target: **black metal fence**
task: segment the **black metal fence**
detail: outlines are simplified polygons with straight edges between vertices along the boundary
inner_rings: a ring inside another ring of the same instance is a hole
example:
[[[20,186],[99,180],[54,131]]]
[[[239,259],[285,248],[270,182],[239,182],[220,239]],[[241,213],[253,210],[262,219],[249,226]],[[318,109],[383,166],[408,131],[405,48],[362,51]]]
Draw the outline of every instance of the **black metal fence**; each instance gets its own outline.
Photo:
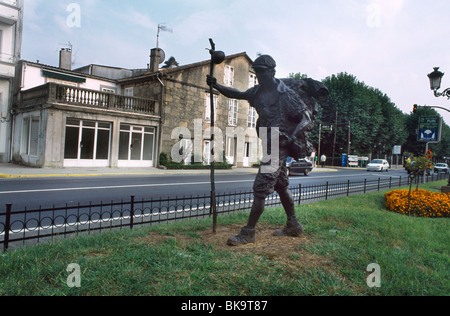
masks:
[[[201,218],[211,216],[211,196],[204,196],[179,197],[163,199],[137,200],[132,195],[129,200],[104,204],[105,203],[82,205],[33,209],[15,210],[13,205],[7,203],[5,211],[0,210],[0,247],[5,251],[9,249],[29,244],[35,244],[75,235],[99,233],[116,229],[132,229],[136,226],[149,225],[196,218]],[[388,189],[411,184],[408,177],[391,177],[375,180],[353,181],[312,185],[300,185],[290,189],[297,204],[299,204]],[[217,211],[219,215],[250,210],[253,200],[253,192],[237,192],[216,195]],[[266,205],[272,207],[281,205],[278,195],[275,193],[267,198]],[[448,175],[444,174],[426,176],[426,182],[447,179]],[[423,178],[417,180],[422,182]]]

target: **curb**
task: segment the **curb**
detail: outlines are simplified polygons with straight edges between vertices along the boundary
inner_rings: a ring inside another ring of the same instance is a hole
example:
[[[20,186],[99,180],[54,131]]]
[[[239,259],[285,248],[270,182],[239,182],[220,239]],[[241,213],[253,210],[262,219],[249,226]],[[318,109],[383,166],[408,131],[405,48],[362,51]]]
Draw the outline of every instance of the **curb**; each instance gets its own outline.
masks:
[[[0,179],[6,179],[29,178],[41,178],[64,177],[84,177],[107,176],[119,176],[142,175],[142,176],[149,175],[147,176],[154,175],[176,175],[183,174],[187,175],[192,174],[192,175],[199,174],[209,174],[211,171],[196,171],[184,172],[181,170],[174,170],[174,172],[160,172],[138,173],[134,172],[124,173],[98,173],[88,174],[90,173],[82,174],[78,173],[70,174],[71,173],[63,174],[37,174],[33,175],[27,174],[13,175],[15,174],[0,174]],[[257,171],[234,171],[234,173],[257,173]],[[231,172],[220,172],[220,170],[216,170],[216,173],[233,173]]]
[[[0,179],[9,179],[32,178],[46,178],[79,177],[85,177],[108,176],[130,176],[137,175],[135,176],[156,175],[176,175],[183,174],[188,175],[209,174],[211,170],[169,170],[171,171],[151,172],[145,172],[141,173],[137,172],[109,173],[88,173],[84,174],[80,173],[49,174],[16,174],[0,174]],[[258,173],[258,169],[250,169],[248,170],[237,171],[235,170],[216,170],[216,174],[243,174],[247,173],[250,174],[254,174]],[[323,170],[320,168],[316,168],[311,172],[338,172],[338,169],[334,169],[327,168]]]

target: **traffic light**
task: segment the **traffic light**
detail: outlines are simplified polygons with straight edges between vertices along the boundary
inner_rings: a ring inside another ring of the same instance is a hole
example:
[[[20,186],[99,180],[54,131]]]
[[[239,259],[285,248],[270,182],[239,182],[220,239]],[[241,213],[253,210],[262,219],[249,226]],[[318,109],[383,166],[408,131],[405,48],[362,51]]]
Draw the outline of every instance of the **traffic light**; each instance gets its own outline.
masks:
[[[413,109],[413,113],[416,114],[418,107],[418,105],[416,104],[414,104]]]

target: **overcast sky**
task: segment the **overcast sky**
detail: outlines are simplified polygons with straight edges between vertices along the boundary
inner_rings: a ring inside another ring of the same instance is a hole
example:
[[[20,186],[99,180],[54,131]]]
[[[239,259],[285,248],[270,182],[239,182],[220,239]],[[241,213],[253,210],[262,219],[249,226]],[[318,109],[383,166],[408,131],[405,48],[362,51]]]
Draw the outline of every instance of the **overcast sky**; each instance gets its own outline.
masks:
[[[181,66],[209,59],[209,38],[213,38],[218,48],[229,55],[245,51],[254,60],[259,53],[272,55],[278,63],[277,77],[286,77],[291,73],[301,72],[319,81],[333,74],[344,72],[354,75],[359,80],[386,93],[400,110],[410,114],[413,104],[443,106],[450,109],[450,99],[433,97],[427,76],[438,65],[444,73],[443,88],[450,87],[450,47],[448,39],[450,28],[450,0],[329,0],[150,0],[25,0],[24,29],[22,59],[58,66],[58,51],[70,42],[73,47],[75,68],[90,64],[98,64],[128,68],[145,68],[148,62],[150,49],[156,47],[156,36],[159,23],[165,23],[174,33],[162,32],[159,45],[166,53],[167,57],[174,56]],[[450,113],[438,110],[445,120],[450,126]]]

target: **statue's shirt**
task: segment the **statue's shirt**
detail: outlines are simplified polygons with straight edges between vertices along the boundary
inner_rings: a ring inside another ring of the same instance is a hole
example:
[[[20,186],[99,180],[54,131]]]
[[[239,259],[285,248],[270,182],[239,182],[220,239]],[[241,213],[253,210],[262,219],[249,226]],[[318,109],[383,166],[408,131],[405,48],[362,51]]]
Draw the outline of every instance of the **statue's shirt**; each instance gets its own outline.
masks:
[[[246,98],[249,102],[251,106],[255,108],[259,116],[257,127],[257,131],[261,127],[271,128],[274,127],[278,127],[280,131],[290,135],[294,132],[302,116],[302,112],[306,110],[306,106],[296,93],[281,81],[277,79],[278,85],[277,89],[272,92],[264,91],[262,87],[258,85],[250,89],[246,93]]]

